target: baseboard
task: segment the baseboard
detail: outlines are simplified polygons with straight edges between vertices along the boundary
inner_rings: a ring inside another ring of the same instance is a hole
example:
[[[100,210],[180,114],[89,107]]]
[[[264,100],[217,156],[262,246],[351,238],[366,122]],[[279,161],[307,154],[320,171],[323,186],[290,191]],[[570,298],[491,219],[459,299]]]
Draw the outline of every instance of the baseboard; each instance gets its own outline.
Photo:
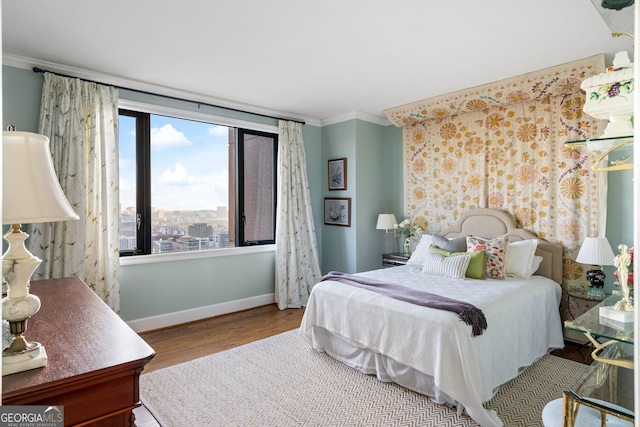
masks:
[[[264,295],[217,304],[186,310],[154,316],[128,321],[127,324],[137,333],[173,326],[180,324],[248,309],[270,304],[275,302],[275,294]]]

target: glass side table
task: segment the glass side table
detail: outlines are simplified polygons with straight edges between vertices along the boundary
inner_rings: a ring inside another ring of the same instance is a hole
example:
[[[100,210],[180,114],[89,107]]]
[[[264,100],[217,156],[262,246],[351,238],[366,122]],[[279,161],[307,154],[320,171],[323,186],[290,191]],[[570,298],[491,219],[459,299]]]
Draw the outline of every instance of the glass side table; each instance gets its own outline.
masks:
[[[613,358],[609,356],[605,357],[598,354],[605,348],[617,342],[629,344],[633,347],[634,341],[634,322],[622,323],[605,318],[599,316],[599,308],[602,306],[612,306],[623,297],[618,294],[614,294],[606,298],[601,302],[575,319],[571,320],[566,320],[564,325],[566,329],[572,330],[583,333],[591,342],[595,348],[592,354],[594,360],[618,365],[630,369],[634,368],[632,358],[630,361]],[[604,343],[601,343],[595,338],[604,338],[610,340]]]
[[[565,328],[583,333],[592,343],[595,348],[592,354],[594,361],[585,375],[568,390],[563,393],[563,427],[573,427],[580,405],[588,406],[597,410],[602,414],[603,420],[606,414],[632,422],[634,418],[634,372],[633,353],[634,343],[633,322],[625,323],[615,322],[599,316],[599,307],[613,305],[623,297],[615,294],[610,296],[592,308],[575,319],[565,321]],[[600,343],[597,338],[608,339],[605,343]]]

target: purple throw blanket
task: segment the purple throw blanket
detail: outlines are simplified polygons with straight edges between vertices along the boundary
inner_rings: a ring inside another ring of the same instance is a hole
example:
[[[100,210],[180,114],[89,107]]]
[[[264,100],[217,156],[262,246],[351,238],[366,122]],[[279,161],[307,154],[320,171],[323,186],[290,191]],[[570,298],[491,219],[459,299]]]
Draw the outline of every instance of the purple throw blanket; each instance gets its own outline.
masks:
[[[320,281],[332,280],[373,291],[391,298],[426,307],[450,311],[456,313],[461,320],[472,327],[472,336],[477,336],[482,335],[483,331],[487,329],[487,322],[484,313],[478,308],[471,304],[453,299],[395,284],[385,282],[365,277],[335,271],[331,271],[320,279]]]

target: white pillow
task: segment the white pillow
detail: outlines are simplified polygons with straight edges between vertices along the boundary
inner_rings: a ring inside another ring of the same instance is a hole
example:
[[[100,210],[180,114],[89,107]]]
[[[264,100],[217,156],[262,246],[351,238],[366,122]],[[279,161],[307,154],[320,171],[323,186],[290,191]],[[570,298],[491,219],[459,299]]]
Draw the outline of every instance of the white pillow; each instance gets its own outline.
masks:
[[[534,256],[533,259],[531,266],[531,271],[533,276],[536,273],[539,268],[541,264],[544,259],[542,256]]]
[[[538,239],[532,239],[530,240],[526,240],[511,242],[508,245],[506,253],[505,272],[508,277],[513,277],[518,278],[529,279],[533,273],[532,264],[537,247]]]
[[[471,259],[471,255],[463,255],[447,257],[430,252],[427,255],[425,262],[421,271],[423,273],[447,277],[455,279],[465,279],[465,274]]]
[[[407,262],[407,265],[417,265],[421,267],[423,266],[426,259],[427,254],[430,252],[429,249],[432,243],[432,235],[427,234],[423,234],[421,238],[411,256]]]

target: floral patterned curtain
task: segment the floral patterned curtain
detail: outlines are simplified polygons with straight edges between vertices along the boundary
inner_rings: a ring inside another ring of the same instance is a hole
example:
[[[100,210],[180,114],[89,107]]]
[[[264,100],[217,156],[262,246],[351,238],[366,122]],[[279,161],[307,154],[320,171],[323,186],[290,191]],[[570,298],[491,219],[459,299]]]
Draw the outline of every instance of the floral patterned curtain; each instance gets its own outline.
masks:
[[[593,57],[475,88],[387,110],[387,115],[394,124],[403,127],[403,154],[405,181],[405,215],[432,234],[455,222],[462,212],[476,208],[496,208],[512,213],[519,225],[538,234],[541,238],[565,246],[564,290],[585,287],[583,267],[574,261],[584,237],[603,235],[606,221],[606,174],[593,172],[590,168],[591,156],[586,151],[565,146],[564,142],[595,137],[601,133],[602,122],[585,115],[582,110],[585,98],[580,89],[581,80],[604,71],[604,55]]]
[[[306,167],[306,159],[301,124],[288,121],[279,121],[279,138],[277,176],[278,182],[276,224],[276,289],[275,296],[279,309],[298,308],[306,306],[311,289],[320,278],[319,260]]]
[[[31,252],[43,260],[36,274],[39,278],[79,277],[116,312],[119,312],[119,272],[118,235],[119,225],[118,192],[119,173],[118,164],[118,94],[115,88],[45,73],[40,115],[39,132],[49,137],[54,166],[64,192],[80,219],[76,221],[36,224],[31,227],[29,243]]]

